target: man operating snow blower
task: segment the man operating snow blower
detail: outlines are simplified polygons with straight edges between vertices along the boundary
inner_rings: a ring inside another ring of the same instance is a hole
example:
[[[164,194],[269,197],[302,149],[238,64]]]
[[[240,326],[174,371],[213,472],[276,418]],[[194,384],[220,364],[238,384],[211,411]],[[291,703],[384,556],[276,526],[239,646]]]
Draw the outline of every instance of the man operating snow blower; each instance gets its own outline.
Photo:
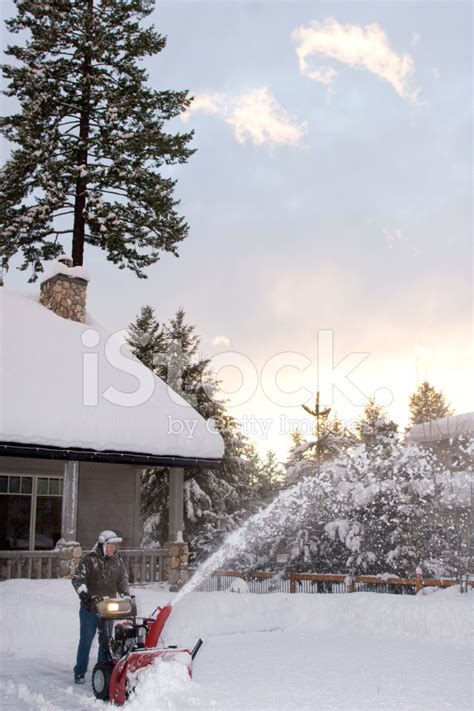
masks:
[[[99,643],[98,662],[105,661],[106,653],[100,632],[101,622],[97,612],[97,603],[103,596],[114,597],[118,595],[129,595],[129,586],[127,573],[123,562],[117,553],[117,545],[123,541],[114,531],[106,530],[100,533],[97,542],[91,552],[84,556],[77,567],[72,579],[72,583],[80,598],[80,636],[74,673],[75,683],[80,684],[85,683],[85,674],[87,670],[91,645],[97,631],[99,630]]]

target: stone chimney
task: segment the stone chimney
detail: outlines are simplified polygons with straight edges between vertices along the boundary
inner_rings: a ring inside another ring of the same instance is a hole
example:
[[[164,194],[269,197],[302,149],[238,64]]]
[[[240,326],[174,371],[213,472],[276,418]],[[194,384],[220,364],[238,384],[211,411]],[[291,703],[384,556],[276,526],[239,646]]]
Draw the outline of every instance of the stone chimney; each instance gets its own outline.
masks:
[[[85,322],[87,285],[90,278],[83,267],[74,267],[71,257],[63,256],[53,263],[53,267],[49,274],[43,279],[40,289],[40,303],[61,317],[83,323]]]

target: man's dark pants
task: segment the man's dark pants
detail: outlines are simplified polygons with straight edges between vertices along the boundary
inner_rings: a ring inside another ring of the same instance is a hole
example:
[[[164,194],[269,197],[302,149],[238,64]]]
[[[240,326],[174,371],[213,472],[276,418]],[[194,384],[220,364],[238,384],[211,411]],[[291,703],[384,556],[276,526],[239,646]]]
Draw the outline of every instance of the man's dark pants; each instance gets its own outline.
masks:
[[[81,604],[79,612],[80,624],[80,638],[77,653],[76,664],[74,668],[74,675],[79,676],[84,675],[87,670],[91,646],[94,638],[97,631],[101,629],[101,621],[98,615],[89,611]],[[99,641],[98,662],[106,661],[106,652],[101,637],[99,633]]]

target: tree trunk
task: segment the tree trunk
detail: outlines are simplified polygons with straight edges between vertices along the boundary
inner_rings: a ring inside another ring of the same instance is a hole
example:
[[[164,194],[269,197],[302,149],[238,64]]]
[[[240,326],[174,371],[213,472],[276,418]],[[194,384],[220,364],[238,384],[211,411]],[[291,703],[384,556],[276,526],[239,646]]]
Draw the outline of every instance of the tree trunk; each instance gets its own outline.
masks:
[[[83,166],[86,173],[88,160],[88,147],[90,124],[90,88],[92,57],[89,43],[92,39],[93,17],[93,0],[87,0],[87,11],[84,58],[82,66],[82,74],[83,82],[80,109],[79,139],[76,166]],[[73,234],[72,247],[72,258],[74,266],[83,266],[85,235],[85,214],[88,178],[86,174],[77,176],[75,189]]]

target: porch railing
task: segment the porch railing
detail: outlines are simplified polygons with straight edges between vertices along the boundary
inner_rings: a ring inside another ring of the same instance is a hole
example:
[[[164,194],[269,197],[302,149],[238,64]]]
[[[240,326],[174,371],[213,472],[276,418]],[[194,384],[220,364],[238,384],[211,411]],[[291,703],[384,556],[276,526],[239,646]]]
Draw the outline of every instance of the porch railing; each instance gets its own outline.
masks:
[[[15,578],[42,579],[49,579],[58,577],[60,551],[50,550],[48,551],[0,551],[0,580],[9,580]],[[164,575],[166,549],[129,549],[119,550],[124,561],[131,584],[140,584],[163,581]]]
[[[14,578],[45,579],[49,579],[57,577],[57,565],[59,558],[59,551],[0,551],[0,580],[8,580]]]
[[[128,574],[130,583],[135,585],[163,581],[164,579],[165,559],[167,555],[167,550],[163,548],[155,549],[130,549],[120,550],[120,554],[124,561]]]

